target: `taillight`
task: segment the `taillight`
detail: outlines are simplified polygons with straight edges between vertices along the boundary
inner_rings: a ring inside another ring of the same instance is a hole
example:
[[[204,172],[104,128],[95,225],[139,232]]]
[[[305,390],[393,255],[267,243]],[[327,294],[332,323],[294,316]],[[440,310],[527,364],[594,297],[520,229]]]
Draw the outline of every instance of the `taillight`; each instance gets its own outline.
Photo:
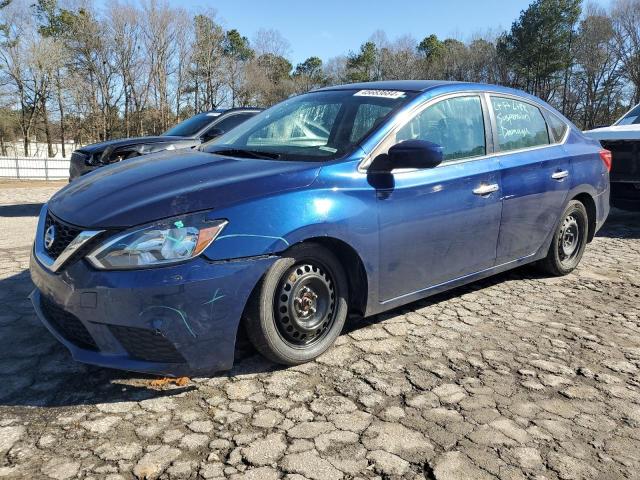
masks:
[[[608,171],[611,171],[612,161],[612,152],[608,150],[604,149],[599,152],[601,159],[605,165]]]

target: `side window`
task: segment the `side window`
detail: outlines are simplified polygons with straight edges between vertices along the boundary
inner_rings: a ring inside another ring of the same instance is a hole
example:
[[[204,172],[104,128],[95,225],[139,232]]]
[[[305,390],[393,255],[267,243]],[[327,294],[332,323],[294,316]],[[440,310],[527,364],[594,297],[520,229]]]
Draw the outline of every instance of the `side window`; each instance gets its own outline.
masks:
[[[548,113],[549,126],[552,133],[554,137],[555,142],[560,142],[564,137],[569,127],[565,123],[552,113]]]
[[[509,98],[491,96],[491,102],[495,114],[499,151],[508,151],[550,144],[546,122],[539,109],[531,104]]]
[[[486,154],[485,130],[481,99],[477,96],[456,97],[441,101],[426,108],[407,123],[396,133],[396,142],[413,139],[424,140],[438,144],[443,147],[445,161],[481,156]]]

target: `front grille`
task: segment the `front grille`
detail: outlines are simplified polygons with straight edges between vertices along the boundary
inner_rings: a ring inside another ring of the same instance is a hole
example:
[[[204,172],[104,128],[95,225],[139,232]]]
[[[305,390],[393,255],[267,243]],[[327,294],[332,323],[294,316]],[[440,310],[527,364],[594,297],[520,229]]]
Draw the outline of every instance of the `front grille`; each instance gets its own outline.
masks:
[[[110,330],[132,358],[145,361],[169,363],[185,363],[186,361],[182,355],[177,351],[173,344],[163,337],[161,333],[147,329],[113,325],[109,325]]]
[[[70,342],[83,349],[98,350],[96,343],[80,320],[72,314],[68,312],[61,307],[42,295],[41,298],[41,308],[44,315],[51,325],[55,328],[57,332]]]
[[[55,239],[52,245],[48,249],[45,247],[47,253],[51,258],[56,259],[77,236],[82,230],[64,223],[54,217],[48,212],[45,222],[44,235],[46,235],[47,230],[53,225],[55,228]]]

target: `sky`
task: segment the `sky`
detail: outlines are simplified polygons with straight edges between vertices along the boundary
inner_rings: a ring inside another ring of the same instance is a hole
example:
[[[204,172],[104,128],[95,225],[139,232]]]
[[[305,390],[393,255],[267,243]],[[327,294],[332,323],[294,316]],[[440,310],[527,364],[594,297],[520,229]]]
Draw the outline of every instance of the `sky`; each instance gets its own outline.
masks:
[[[291,48],[288,56],[294,66],[311,56],[318,56],[324,60],[356,50],[377,30],[385,31],[389,40],[405,35],[411,35],[418,41],[433,33],[442,39],[450,37],[465,41],[477,34],[498,33],[508,29],[532,0],[322,0],[314,2],[302,0],[167,0],[171,6],[184,7],[195,12],[215,10],[219,22],[227,29],[235,28],[250,40],[259,29],[276,29],[289,41]],[[612,0],[584,0],[588,2],[607,8]],[[111,0],[98,0],[99,4],[106,5]]]
[[[196,10],[214,8],[220,21],[227,28],[235,28],[250,39],[256,31],[262,28],[279,30],[291,45],[290,59],[294,65],[313,55],[318,56],[323,60],[355,50],[377,30],[384,30],[390,40],[407,33],[419,40],[434,32],[441,39],[452,37],[465,41],[475,34],[490,31],[499,32],[509,28],[520,12],[528,6],[530,0],[387,0],[383,1],[345,0],[323,0],[315,2],[299,0],[169,0],[170,4]],[[594,3],[607,7],[609,0],[596,0]]]

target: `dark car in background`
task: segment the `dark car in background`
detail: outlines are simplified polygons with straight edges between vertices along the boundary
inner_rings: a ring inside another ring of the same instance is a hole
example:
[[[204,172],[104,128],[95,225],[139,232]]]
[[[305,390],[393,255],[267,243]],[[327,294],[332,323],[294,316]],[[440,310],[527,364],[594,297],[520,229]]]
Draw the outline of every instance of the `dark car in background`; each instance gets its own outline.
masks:
[[[70,167],[70,181],[103,166],[147,154],[167,150],[175,150],[194,147],[224,134],[261,111],[259,108],[235,108],[224,110],[215,110],[201,113],[187,119],[173,127],[159,136],[148,136],[110,140],[85,146],[72,153]]]
[[[634,211],[640,211],[640,105],[639,103],[611,126],[591,130],[584,133],[591,138],[599,140],[604,148],[612,152],[612,165],[610,177],[611,185],[611,204],[618,208]]]

